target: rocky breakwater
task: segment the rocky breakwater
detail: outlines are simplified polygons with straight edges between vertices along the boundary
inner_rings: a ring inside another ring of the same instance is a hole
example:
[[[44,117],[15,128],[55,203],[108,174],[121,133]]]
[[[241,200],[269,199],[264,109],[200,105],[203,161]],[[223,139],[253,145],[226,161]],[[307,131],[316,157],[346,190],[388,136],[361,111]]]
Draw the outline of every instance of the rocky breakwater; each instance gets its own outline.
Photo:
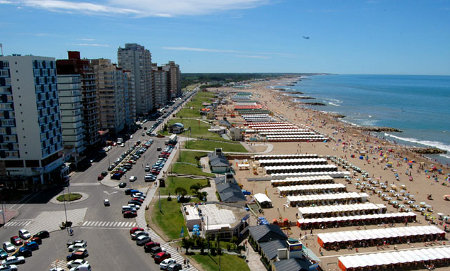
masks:
[[[396,128],[388,127],[359,127],[359,129],[363,131],[376,132],[401,132],[403,131]]]
[[[413,148],[408,148],[410,151],[421,154],[442,154],[447,153],[447,151],[432,147],[411,147]]]

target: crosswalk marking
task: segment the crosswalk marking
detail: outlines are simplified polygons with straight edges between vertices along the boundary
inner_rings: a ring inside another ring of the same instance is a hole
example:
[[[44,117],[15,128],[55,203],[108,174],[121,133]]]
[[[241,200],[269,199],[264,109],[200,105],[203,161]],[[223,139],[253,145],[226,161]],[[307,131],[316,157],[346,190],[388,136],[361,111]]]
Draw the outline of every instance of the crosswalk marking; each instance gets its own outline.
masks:
[[[136,222],[132,222],[114,221],[84,221],[81,226],[82,227],[89,227],[108,228],[129,228],[134,227],[136,226]]]
[[[29,225],[32,221],[33,220],[12,220],[8,222],[3,226],[8,227],[20,227]]]

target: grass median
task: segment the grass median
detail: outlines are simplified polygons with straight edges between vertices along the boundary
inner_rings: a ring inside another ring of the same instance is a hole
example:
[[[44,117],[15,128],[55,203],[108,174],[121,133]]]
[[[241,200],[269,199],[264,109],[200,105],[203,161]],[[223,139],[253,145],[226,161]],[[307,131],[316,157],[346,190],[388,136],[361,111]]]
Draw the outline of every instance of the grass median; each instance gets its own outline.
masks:
[[[61,202],[66,201],[71,201],[78,200],[82,198],[82,195],[77,193],[70,193],[68,194],[64,194],[57,197],[57,200]]]
[[[220,256],[220,270],[225,271],[234,271],[238,270],[241,271],[245,271],[250,270],[245,260],[235,255],[230,255],[225,253]],[[214,271],[219,270],[219,256],[203,255],[196,254],[191,256],[195,261],[201,265],[204,270],[209,271]]]

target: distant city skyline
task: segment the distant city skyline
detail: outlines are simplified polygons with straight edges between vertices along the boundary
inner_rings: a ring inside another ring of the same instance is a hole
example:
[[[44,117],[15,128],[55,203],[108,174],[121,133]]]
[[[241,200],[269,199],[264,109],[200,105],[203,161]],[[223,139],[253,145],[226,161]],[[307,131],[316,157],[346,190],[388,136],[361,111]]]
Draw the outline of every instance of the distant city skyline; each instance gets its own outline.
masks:
[[[117,64],[117,49],[125,43],[139,43],[152,52],[152,61],[162,65],[174,59],[184,73],[195,72],[315,72],[349,74],[405,74],[450,75],[450,1],[438,0],[434,1],[418,0],[405,1],[371,0],[364,1],[354,0],[344,1],[322,0],[317,1],[295,0],[139,0],[0,0],[0,41],[3,45],[4,55],[18,54],[51,57],[62,59],[67,56],[67,51],[80,51],[83,57],[92,59],[107,58]]]

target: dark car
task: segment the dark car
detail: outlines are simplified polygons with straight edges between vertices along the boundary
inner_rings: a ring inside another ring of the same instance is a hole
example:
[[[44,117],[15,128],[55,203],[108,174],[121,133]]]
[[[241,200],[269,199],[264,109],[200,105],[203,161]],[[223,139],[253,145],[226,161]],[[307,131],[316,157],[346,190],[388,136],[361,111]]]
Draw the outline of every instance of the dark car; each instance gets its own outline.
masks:
[[[33,251],[36,250],[40,249],[39,248],[39,246],[36,242],[32,241],[29,241],[25,243],[24,246],[25,247]]]
[[[18,256],[31,257],[32,255],[32,250],[28,249],[30,248],[24,247],[20,247],[18,251],[10,256]]]
[[[114,165],[110,165],[108,168],[109,171],[113,170],[115,166]]]
[[[136,193],[141,191],[134,189],[129,188],[131,189],[126,189],[125,191],[125,195],[131,195],[132,193]]]
[[[159,246],[155,246],[151,248],[150,249],[149,251],[153,258],[157,253],[158,253],[162,252],[162,248]]]
[[[23,243],[22,239],[17,236],[13,236],[10,238],[10,242],[16,246],[21,246]]]
[[[119,188],[125,188],[127,184],[124,182],[120,182],[122,183],[119,183],[118,187],[119,185]]]
[[[108,173],[106,172],[108,171],[102,171],[101,174],[102,176],[106,177]]]
[[[113,179],[120,180],[120,179],[122,175],[121,173],[114,173],[112,177],[111,178]]]
[[[182,265],[178,263],[174,263],[174,264],[169,265],[167,269],[169,271],[180,271],[182,269]]]
[[[149,242],[145,244],[144,247],[145,252],[151,252],[151,249],[154,247],[160,247],[160,243],[154,242]]]
[[[137,216],[137,212],[135,211],[126,211],[123,213],[123,217],[126,218],[133,218]]]
[[[156,254],[154,258],[154,262],[157,264],[161,263],[162,261],[171,257],[171,254],[167,252],[160,252]]]
[[[141,206],[142,204],[142,202],[135,200],[132,200],[128,201],[128,204],[133,204]]]
[[[38,237],[42,239],[50,237],[50,236],[49,232],[44,230],[45,231],[41,231],[35,234],[34,237]]]
[[[34,241],[35,242],[39,245],[43,244],[42,243],[42,239],[40,237],[34,236],[30,239],[30,241]]]
[[[67,261],[78,259],[83,259],[89,256],[87,249],[83,248],[81,248],[76,251],[70,254],[66,257]]]
[[[99,180],[99,181],[104,179],[104,176],[102,175],[98,175],[97,180]]]
[[[4,259],[8,257],[8,253],[3,249],[0,248],[0,259]]]

